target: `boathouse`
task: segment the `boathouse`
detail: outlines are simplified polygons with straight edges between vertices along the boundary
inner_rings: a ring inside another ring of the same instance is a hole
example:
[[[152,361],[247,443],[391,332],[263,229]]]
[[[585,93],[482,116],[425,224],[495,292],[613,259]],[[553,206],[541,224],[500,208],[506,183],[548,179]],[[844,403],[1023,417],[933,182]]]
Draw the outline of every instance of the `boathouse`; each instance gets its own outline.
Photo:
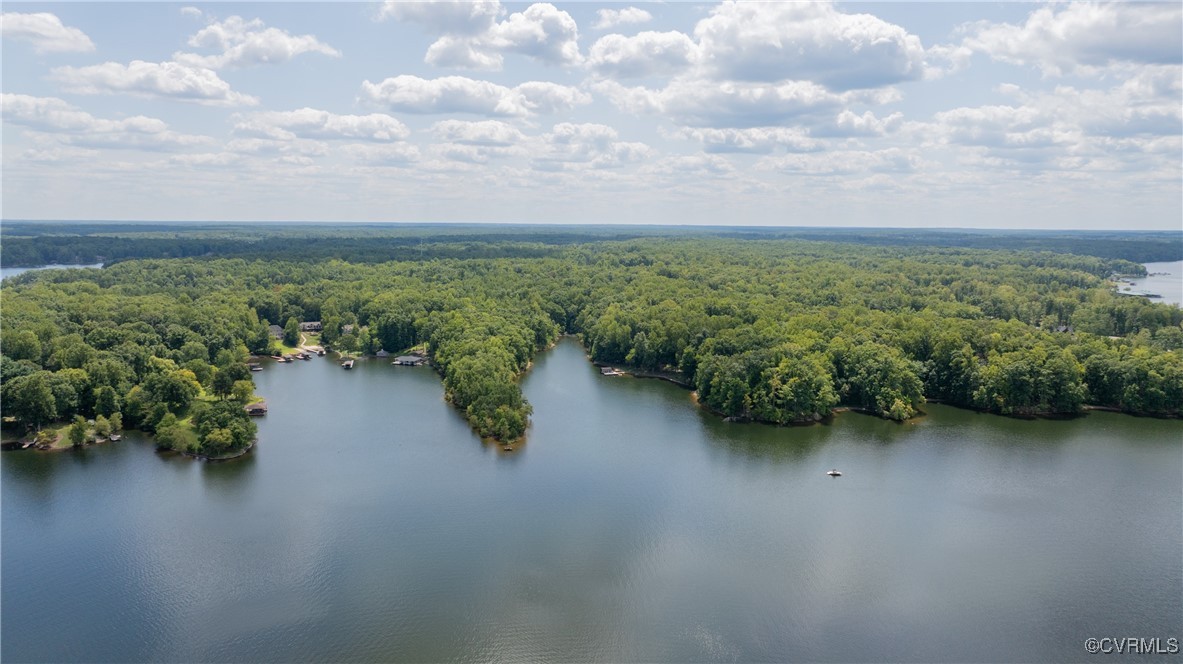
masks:
[[[258,402],[247,404],[244,408],[249,416],[263,416],[267,414],[267,406],[265,401],[258,401]]]
[[[417,355],[405,355],[396,357],[393,363],[394,365],[407,366],[419,366],[425,363],[425,358]]]

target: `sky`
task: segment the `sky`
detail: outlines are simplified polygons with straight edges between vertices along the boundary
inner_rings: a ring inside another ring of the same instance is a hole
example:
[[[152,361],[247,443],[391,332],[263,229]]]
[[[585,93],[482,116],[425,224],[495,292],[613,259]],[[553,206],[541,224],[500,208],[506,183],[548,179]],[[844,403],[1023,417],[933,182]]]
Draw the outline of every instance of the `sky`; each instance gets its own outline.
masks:
[[[3,3],[2,219],[473,222],[1179,230],[1183,224],[1183,4],[1175,2],[1097,4],[734,2],[720,3],[509,3],[482,1],[412,3]]]

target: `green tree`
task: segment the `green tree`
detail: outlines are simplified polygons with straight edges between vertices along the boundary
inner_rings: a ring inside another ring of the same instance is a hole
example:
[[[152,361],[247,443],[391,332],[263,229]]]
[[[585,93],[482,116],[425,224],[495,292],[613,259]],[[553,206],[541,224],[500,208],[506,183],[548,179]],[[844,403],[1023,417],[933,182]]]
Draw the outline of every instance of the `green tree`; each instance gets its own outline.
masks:
[[[249,380],[240,380],[233,383],[231,394],[231,398],[235,401],[241,404],[245,404],[250,401],[254,394],[253,389],[254,389],[253,382]]]
[[[19,330],[5,335],[2,341],[2,349],[3,353],[14,360],[28,360],[35,363],[40,364],[42,355],[42,348],[39,338],[30,330]]]
[[[73,421],[68,430],[68,437],[72,445],[76,447],[82,446],[86,441],[88,433],[88,425],[86,420],[80,416],[75,416]]]
[[[27,425],[37,427],[54,420],[57,416],[56,401],[47,379],[47,372],[39,372],[15,378],[4,384],[2,393],[5,413],[15,416],[17,420]]]
[[[108,437],[112,431],[111,425],[108,419],[102,415],[98,415],[95,419],[94,430],[96,435],[103,438]]]
[[[289,317],[284,327],[283,340],[284,344],[291,347],[298,346],[300,337],[299,324],[295,317]]]

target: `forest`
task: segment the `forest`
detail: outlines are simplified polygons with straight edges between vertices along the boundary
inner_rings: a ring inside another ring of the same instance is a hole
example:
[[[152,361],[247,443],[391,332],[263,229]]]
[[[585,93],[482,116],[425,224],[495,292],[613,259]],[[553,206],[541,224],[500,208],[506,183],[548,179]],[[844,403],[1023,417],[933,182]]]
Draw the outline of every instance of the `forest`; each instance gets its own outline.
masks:
[[[920,415],[927,400],[1012,416],[1071,416],[1095,406],[1146,416],[1178,417],[1183,406],[1183,310],[1114,292],[1112,275],[1145,272],[1128,258],[1047,251],[840,241],[708,235],[617,237],[520,232],[491,241],[459,233],[438,237],[372,238],[291,238],[286,247],[274,236],[265,254],[174,258],[126,259],[99,269],[30,272],[4,281],[0,358],[0,390],[5,416],[31,431],[53,422],[101,416],[150,431],[164,447],[214,454],[248,445],[255,431],[242,406],[254,398],[246,361],[274,351],[268,325],[321,320],[323,341],[344,352],[364,354],[425,346],[444,383],[445,393],[479,435],[509,442],[525,436],[532,410],[517,384],[534,356],[565,334],[579,335],[593,361],[666,373],[695,389],[699,403],[725,417],[780,424],[822,421],[842,406],[901,421]],[[139,237],[129,243],[173,240]]]

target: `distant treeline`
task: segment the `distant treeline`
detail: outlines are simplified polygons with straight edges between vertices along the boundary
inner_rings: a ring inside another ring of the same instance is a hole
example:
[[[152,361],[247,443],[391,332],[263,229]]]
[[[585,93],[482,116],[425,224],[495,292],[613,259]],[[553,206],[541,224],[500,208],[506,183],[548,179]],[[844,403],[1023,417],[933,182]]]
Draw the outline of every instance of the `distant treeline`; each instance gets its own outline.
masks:
[[[716,237],[746,240],[791,239],[878,246],[959,248],[1038,251],[1075,254],[1142,263],[1183,259],[1183,232],[964,231],[941,229],[851,229],[619,226],[436,225],[346,224],[175,224],[6,222],[0,234],[0,264],[14,267],[59,264],[113,263],[128,259],[224,257],[304,261],[336,259],[360,263],[451,258],[533,258],[554,255],[561,246],[646,238],[692,239]]]

